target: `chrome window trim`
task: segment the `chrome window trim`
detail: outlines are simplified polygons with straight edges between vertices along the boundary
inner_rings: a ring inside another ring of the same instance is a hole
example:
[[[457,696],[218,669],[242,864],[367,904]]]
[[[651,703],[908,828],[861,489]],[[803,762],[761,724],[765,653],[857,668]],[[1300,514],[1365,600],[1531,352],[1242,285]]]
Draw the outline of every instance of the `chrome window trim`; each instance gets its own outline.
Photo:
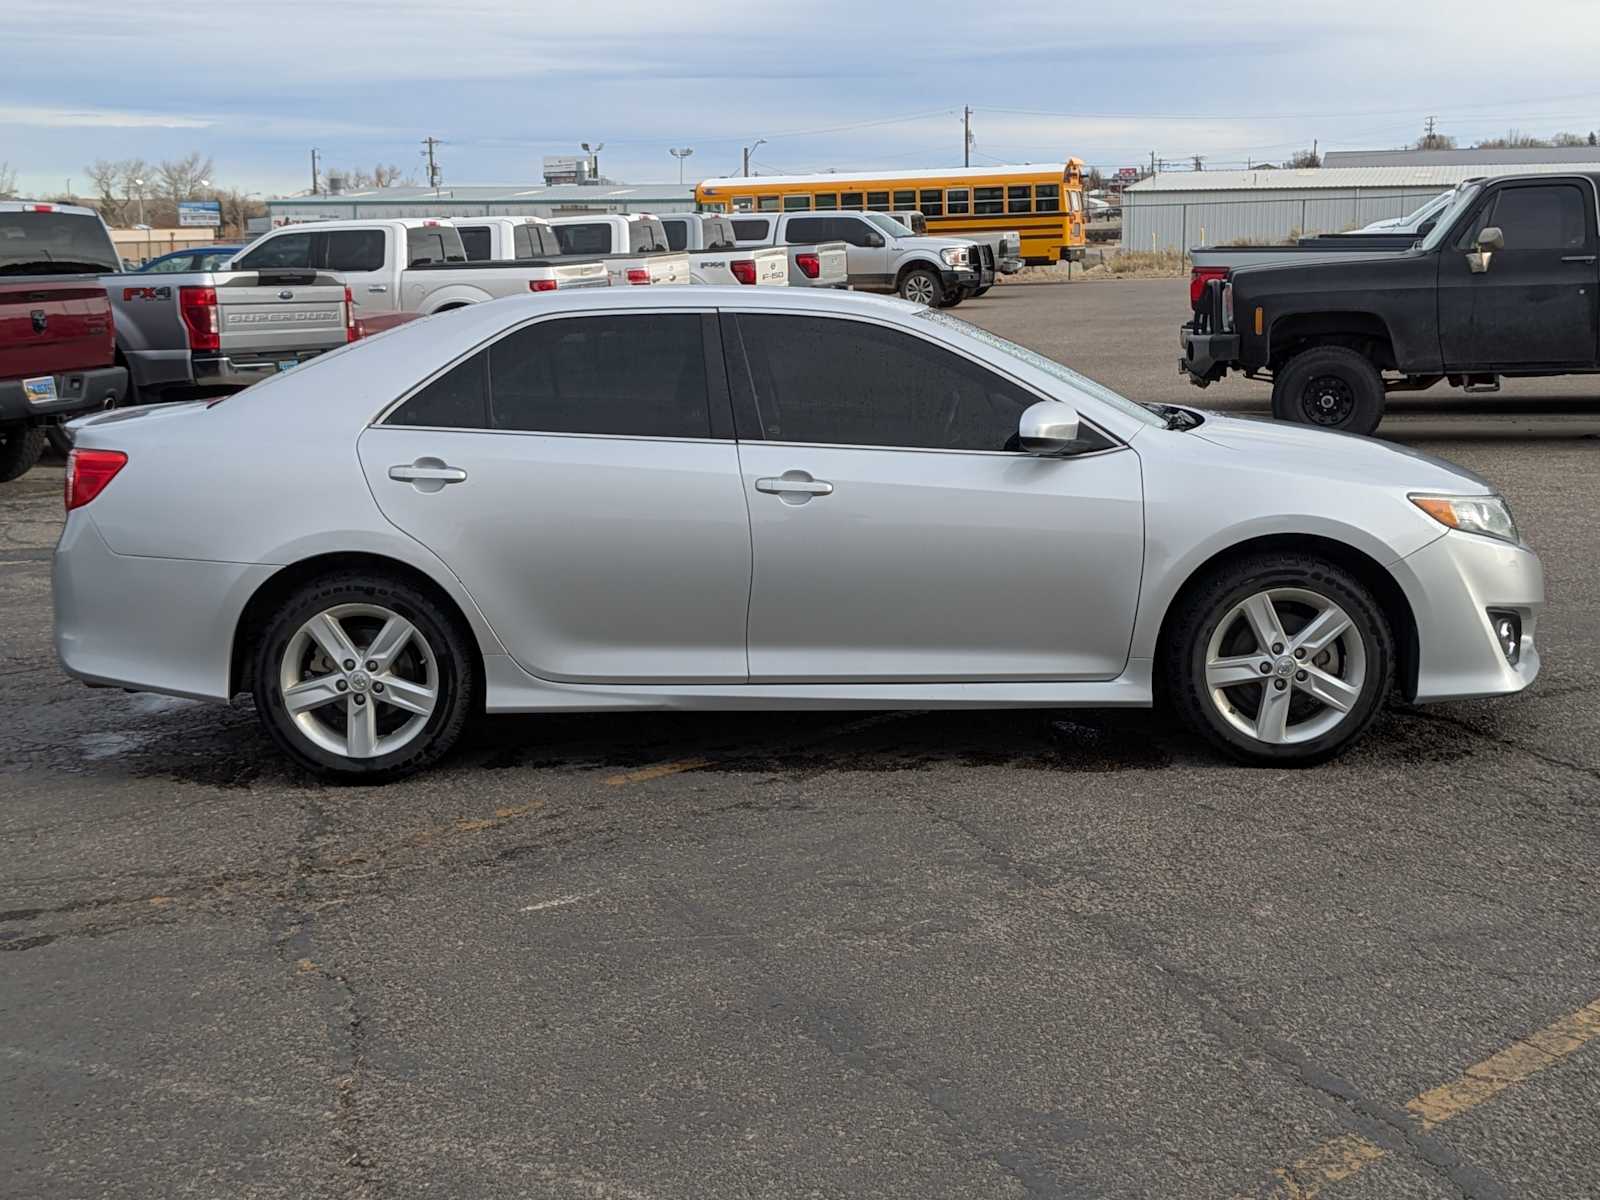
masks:
[[[403,432],[423,432],[510,437],[535,437],[638,442],[662,442],[730,446],[734,444],[734,438],[684,437],[660,435],[584,433],[532,430],[479,428],[444,426],[375,425],[367,428],[375,430],[391,430]]]

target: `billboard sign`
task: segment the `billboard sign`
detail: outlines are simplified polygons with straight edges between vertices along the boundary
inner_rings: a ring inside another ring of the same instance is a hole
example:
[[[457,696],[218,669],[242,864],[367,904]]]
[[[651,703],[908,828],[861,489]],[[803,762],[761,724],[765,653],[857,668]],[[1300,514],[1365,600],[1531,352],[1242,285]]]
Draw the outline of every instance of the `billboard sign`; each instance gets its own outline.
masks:
[[[220,201],[179,201],[177,206],[178,210],[178,223],[180,227],[220,227],[222,223]]]

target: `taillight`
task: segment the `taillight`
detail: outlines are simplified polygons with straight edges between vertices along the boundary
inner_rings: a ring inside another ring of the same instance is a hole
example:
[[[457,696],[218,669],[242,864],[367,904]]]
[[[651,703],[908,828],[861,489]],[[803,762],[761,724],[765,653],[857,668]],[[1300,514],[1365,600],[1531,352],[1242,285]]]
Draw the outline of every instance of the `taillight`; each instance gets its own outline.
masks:
[[[98,496],[127,462],[127,455],[122,451],[73,448],[68,455],[65,477],[65,509],[69,511],[87,504]]]
[[[647,285],[651,282],[648,268],[628,268],[625,273],[628,284],[633,285]]]
[[[187,330],[190,349],[194,351],[219,351],[220,347],[216,289],[212,287],[190,286],[179,286],[180,313]]]
[[[820,260],[818,254],[808,253],[800,253],[795,256],[795,263],[806,277],[815,279],[820,275]]]
[[[558,281],[554,279],[534,279],[529,281],[529,290],[535,292],[548,292],[558,290]]]
[[[756,281],[756,265],[753,259],[731,259],[729,265],[732,273],[738,282],[743,285],[754,285]]]
[[[346,318],[346,343],[353,342],[362,337],[362,332],[358,326],[355,314],[355,304],[351,287],[347,285],[344,289],[344,298]]]
[[[1197,266],[1192,268],[1190,286],[1191,307],[1198,307],[1205,292],[1207,284],[1213,280],[1224,280],[1229,277],[1230,269],[1226,267],[1209,267]]]

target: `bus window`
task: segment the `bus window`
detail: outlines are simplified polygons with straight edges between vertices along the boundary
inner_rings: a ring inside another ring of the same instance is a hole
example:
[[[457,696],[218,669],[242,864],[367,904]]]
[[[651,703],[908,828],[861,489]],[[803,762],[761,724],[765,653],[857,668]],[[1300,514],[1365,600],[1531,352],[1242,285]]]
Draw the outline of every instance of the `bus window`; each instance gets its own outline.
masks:
[[[947,191],[947,214],[951,216],[964,215],[969,214],[969,188],[952,188]]]
[[[944,193],[938,189],[923,189],[920,194],[921,198],[920,209],[927,217],[937,217],[943,215],[944,205]]]
[[[846,192],[841,194],[840,203],[840,208],[847,210],[859,210],[863,208],[863,194],[859,192]]]
[[[1031,195],[1031,189],[1029,185],[1009,185],[1007,189],[1007,212],[1012,214],[1032,212]]]
[[[1039,184],[1035,189],[1036,211],[1042,213],[1056,213],[1061,211],[1060,202],[1060,187],[1056,184]]]
[[[783,197],[783,210],[787,212],[792,211],[809,211],[811,207],[811,197],[806,194],[788,194]]]
[[[833,210],[838,208],[838,197],[836,193],[818,193],[815,198],[815,209],[820,210]]]
[[[974,213],[978,215],[987,215],[1000,214],[1004,212],[1004,187],[982,187],[974,189]]]
[[[772,212],[779,211],[780,207],[780,198],[776,195],[763,195],[758,198],[758,211],[765,212]]]
[[[734,196],[732,201],[733,205],[733,210],[737,212],[747,212],[754,211],[755,204],[754,197],[746,195],[747,196]]]
[[[893,208],[900,211],[916,209],[916,190],[906,189],[894,191]]]
[[[868,209],[874,211],[890,211],[889,191],[869,191],[866,196]]]

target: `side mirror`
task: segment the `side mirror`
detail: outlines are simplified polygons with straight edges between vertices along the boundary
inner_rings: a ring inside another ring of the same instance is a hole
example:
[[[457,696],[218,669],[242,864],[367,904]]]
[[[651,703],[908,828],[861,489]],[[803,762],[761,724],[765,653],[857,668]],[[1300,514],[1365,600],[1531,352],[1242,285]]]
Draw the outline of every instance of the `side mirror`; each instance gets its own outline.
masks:
[[[881,235],[875,232],[869,232],[866,236],[866,246],[873,248],[883,248],[886,244],[885,238]]]
[[[1026,408],[1019,421],[1019,445],[1024,452],[1037,456],[1059,456],[1070,453],[1078,439],[1080,426],[1078,412],[1070,405],[1057,401],[1041,401]]]
[[[1504,248],[1504,240],[1502,230],[1498,227],[1489,226],[1483,229],[1478,235],[1476,241],[1476,250],[1467,254],[1468,269],[1473,273],[1478,274],[1488,272],[1493,252]]]

